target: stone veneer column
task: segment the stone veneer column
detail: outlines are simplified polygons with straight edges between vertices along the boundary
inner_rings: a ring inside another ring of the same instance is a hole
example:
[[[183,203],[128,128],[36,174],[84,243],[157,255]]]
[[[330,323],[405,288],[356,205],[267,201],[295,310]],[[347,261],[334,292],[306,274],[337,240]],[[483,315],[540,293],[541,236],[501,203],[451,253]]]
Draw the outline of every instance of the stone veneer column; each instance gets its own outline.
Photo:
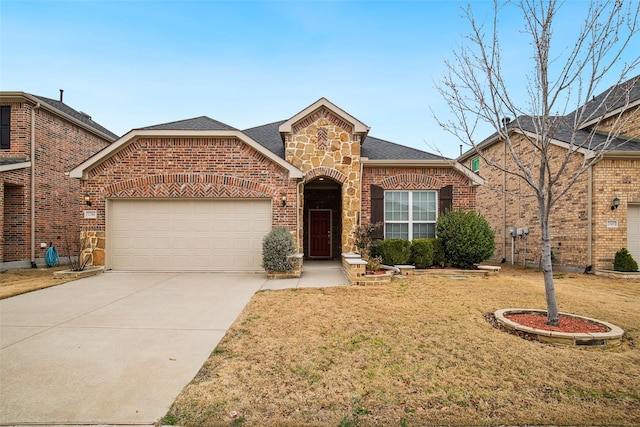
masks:
[[[360,145],[361,135],[353,133],[353,127],[327,109],[323,108],[300,120],[292,128],[292,133],[285,136],[285,159],[290,163],[299,168],[306,174],[318,168],[322,168],[326,173],[320,174],[335,179],[339,176],[347,177],[342,184],[342,253],[354,251],[354,234],[358,224],[360,209],[360,170]],[[304,234],[302,229],[304,221],[300,221],[298,235],[300,240]],[[340,173],[332,176],[333,169]]]

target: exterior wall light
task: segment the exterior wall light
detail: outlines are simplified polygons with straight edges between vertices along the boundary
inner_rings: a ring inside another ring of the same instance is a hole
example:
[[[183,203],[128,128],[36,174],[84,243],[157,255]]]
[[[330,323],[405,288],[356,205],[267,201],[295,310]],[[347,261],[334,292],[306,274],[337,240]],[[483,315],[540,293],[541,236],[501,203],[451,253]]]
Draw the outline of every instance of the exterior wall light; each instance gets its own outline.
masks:
[[[616,198],[613,199],[612,203],[611,210],[617,210],[619,206],[620,202],[620,199],[616,197]]]
[[[287,205],[286,195],[284,192],[282,195],[281,201],[282,207],[286,207]]]
[[[90,199],[90,195],[89,193],[85,193],[84,196],[84,200],[87,206],[92,206],[92,203]]]

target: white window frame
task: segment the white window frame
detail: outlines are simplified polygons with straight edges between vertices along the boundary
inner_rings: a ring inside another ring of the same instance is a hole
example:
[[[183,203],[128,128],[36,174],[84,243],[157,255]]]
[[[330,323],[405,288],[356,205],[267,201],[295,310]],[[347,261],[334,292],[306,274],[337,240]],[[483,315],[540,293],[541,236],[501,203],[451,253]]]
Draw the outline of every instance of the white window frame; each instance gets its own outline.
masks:
[[[407,224],[408,230],[407,235],[408,240],[413,240],[413,224],[434,224],[434,228],[439,215],[438,209],[439,203],[438,196],[438,191],[434,190],[388,190],[384,192],[384,223],[383,228],[384,234],[384,238],[387,239],[387,224]],[[435,220],[413,220],[413,197],[414,193],[435,193]],[[389,220],[387,217],[387,195],[393,193],[408,193],[408,220]],[[435,238],[435,231],[434,236]]]

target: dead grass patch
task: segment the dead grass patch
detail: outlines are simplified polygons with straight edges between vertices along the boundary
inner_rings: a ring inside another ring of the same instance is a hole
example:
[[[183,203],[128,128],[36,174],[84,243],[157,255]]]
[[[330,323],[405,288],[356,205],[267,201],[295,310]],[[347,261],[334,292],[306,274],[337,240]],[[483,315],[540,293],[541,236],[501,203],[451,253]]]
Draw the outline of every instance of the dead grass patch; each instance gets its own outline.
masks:
[[[0,273],[0,299],[8,298],[14,296],[24,293],[57,285],[74,280],[76,278],[54,278],[53,273],[56,271],[60,271],[68,268],[68,266],[60,266],[60,267],[29,269],[10,270]]]
[[[542,273],[507,267],[497,277],[470,277],[464,280],[418,276],[384,286],[269,291],[256,294],[194,379],[177,398],[165,419],[184,426],[258,425],[263,426],[340,426],[503,425],[531,424],[636,426],[640,417],[640,351],[636,346],[640,324],[640,283],[569,273],[555,281],[560,310],[608,321],[624,328],[627,334],[622,346],[612,349],[568,348],[527,341],[493,328],[482,316],[487,312],[506,307],[544,308]],[[228,416],[232,411],[238,411],[235,420]]]

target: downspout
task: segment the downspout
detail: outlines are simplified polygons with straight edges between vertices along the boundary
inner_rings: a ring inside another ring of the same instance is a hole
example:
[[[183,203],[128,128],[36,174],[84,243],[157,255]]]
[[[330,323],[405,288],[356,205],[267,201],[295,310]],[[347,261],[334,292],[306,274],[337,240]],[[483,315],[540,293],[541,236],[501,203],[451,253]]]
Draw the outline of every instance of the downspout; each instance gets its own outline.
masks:
[[[503,162],[503,197],[503,240],[502,238],[503,250],[502,248],[503,259],[506,259],[506,254],[507,246],[506,242],[507,224],[507,215],[506,211],[507,207],[506,198],[506,181],[507,183],[506,174],[506,169],[507,147],[507,143],[505,139],[504,143]],[[512,255],[512,264],[513,262],[513,253]]]
[[[587,215],[588,219],[587,230],[587,266],[585,267],[585,271],[589,271],[593,269],[592,254],[592,227],[593,205],[593,165],[590,165],[587,171],[588,184],[587,193]]]
[[[300,229],[302,223],[303,225],[303,221],[301,221],[301,214],[303,216],[304,208],[301,204],[301,187],[304,183],[303,178],[296,185],[297,194],[296,192],[296,223],[297,237],[296,241],[297,253],[302,253],[303,247],[301,244],[302,239],[305,231]]]
[[[35,143],[35,110],[41,107],[41,105],[38,101],[35,106],[31,110],[31,209],[30,207],[31,215],[31,262],[31,267],[36,269],[35,256],[35,188],[36,190],[35,181],[36,177],[35,168],[36,163],[35,160],[36,156]]]

